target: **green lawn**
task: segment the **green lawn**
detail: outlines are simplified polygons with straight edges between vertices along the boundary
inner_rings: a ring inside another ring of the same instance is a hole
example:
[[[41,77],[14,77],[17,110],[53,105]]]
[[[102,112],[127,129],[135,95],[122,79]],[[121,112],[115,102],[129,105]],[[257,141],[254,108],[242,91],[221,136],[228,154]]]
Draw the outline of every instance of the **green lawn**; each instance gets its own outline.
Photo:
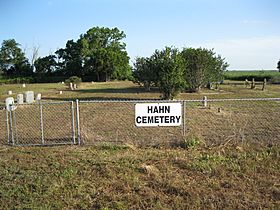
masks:
[[[106,145],[95,147],[42,147],[26,148],[0,147],[0,173],[1,183],[0,187],[1,209],[189,209],[203,208],[208,209],[233,209],[277,209],[280,204],[280,148],[276,146],[263,146],[243,144],[209,148],[201,145],[193,145],[186,149],[175,148],[171,149],[141,149],[130,145],[126,146]]]
[[[27,84],[26,88],[22,88],[22,85],[18,84],[8,85],[0,85],[0,101],[3,103],[6,97],[8,97],[7,92],[10,90],[14,91],[12,97],[16,98],[16,94],[23,93],[28,90],[31,90],[42,94],[43,100],[47,100],[51,101],[56,100],[75,100],[77,99],[84,100],[123,99],[160,99],[160,94],[157,88],[153,88],[151,92],[147,92],[141,87],[129,81],[114,82],[101,83],[82,83],[78,89],[74,91],[69,90],[66,86],[58,83],[42,84]],[[208,98],[252,98],[265,97],[263,98],[272,97],[280,97],[280,85],[267,85],[267,89],[264,91],[261,90],[262,86],[261,83],[258,83],[256,89],[253,90],[248,87],[246,88],[242,81],[238,85],[226,80],[224,85],[220,85],[219,90],[210,90],[204,89],[198,93],[182,93],[175,98],[184,100],[193,99],[202,99],[203,96],[208,96]],[[63,95],[59,95],[59,91],[63,91]]]

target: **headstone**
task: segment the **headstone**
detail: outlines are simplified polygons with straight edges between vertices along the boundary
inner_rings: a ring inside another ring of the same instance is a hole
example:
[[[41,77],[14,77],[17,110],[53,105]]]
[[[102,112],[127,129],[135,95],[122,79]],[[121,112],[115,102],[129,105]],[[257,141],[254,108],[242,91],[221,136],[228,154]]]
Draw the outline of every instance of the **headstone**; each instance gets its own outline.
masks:
[[[73,83],[70,83],[69,86],[72,91],[73,89]]]
[[[94,84],[93,80],[91,83]]]
[[[203,106],[206,107],[207,107],[207,97],[205,95],[203,98]]]
[[[247,88],[249,86],[249,82],[248,79],[245,79],[245,87]]]
[[[65,84],[62,80],[61,84]]]
[[[64,91],[59,91],[60,96],[63,92]]]
[[[10,106],[14,104],[14,98],[12,97],[8,97],[8,99],[7,97],[5,101],[6,105],[6,109],[9,111],[13,111],[14,110],[14,106]]]
[[[12,91],[8,91],[8,95],[12,95]]]
[[[41,93],[38,93],[36,96],[36,101],[40,101],[41,99]]]
[[[267,81],[265,77],[263,84],[262,89],[263,92],[265,90],[266,88]]]
[[[23,104],[24,102],[24,95],[22,94],[18,94],[17,97],[17,104]]]
[[[77,88],[77,84],[73,84],[73,89],[76,90]]]
[[[32,91],[26,91],[25,94],[25,102],[28,103],[33,103],[34,101],[34,92]]]
[[[251,89],[255,89],[255,81],[253,77],[251,84]]]
[[[23,84],[22,87],[25,88],[26,86],[26,84]]]

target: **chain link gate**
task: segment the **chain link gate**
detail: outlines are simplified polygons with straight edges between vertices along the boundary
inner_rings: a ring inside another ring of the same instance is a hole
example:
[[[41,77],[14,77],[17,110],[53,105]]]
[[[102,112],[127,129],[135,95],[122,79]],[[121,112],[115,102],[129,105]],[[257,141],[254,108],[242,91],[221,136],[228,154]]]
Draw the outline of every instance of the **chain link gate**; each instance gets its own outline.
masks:
[[[77,144],[76,135],[77,127],[75,123],[75,112],[74,101],[68,102],[43,102],[31,104],[11,105],[9,111],[7,111],[7,130],[8,144],[16,146],[27,146],[46,145],[50,145]]]

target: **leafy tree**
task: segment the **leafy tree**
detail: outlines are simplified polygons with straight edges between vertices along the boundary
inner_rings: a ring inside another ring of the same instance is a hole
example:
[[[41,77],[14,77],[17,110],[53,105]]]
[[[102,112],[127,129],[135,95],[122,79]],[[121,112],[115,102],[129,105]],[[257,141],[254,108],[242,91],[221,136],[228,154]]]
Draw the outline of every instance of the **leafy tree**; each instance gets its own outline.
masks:
[[[28,60],[19,46],[20,46],[14,39],[10,39],[8,40],[4,40],[1,47],[0,52],[0,71],[5,73],[4,74],[7,76],[18,76],[22,77],[27,76],[31,76],[33,72]]]
[[[179,49],[167,47],[164,50],[160,51],[156,50],[152,57],[153,62],[158,72],[158,84],[159,88],[163,95],[162,96],[163,99],[172,99],[185,87],[184,72],[184,67],[182,58],[178,50]]]
[[[35,62],[34,64],[36,69],[36,74],[40,76],[49,76],[56,71],[57,64],[56,60],[56,56],[54,55],[50,55],[42,58],[39,57]]]
[[[134,69],[133,74],[134,82],[139,83],[137,84],[142,85],[144,86],[146,91],[150,91],[151,86],[157,84],[158,78],[157,72],[152,58],[137,57],[135,62],[134,65]]]
[[[191,92],[196,92],[200,90],[204,86],[212,82],[217,82],[222,79],[223,71],[229,66],[220,55],[216,56],[216,54],[211,50],[199,48],[196,49],[192,48],[185,48],[181,53],[184,60],[185,72],[185,77],[187,85],[187,89]]]
[[[121,40],[125,38],[125,34],[117,28],[110,29],[102,27],[95,27],[88,30],[86,34],[82,35],[78,41],[82,46],[82,53],[84,65],[84,71],[85,75],[95,76],[97,81],[106,81],[112,78],[118,79],[131,75],[131,69],[129,66],[129,58],[126,51],[126,44]]]
[[[83,69],[82,62],[83,64],[82,56],[81,51],[82,53],[82,47],[80,42],[75,42],[72,40],[68,40],[64,49],[63,48],[56,51],[57,56],[59,60],[58,65],[59,69],[56,69],[64,76],[71,76],[76,75],[80,77],[83,75]]]
[[[279,71],[280,73],[280,59],[277,64],[277,68]]]

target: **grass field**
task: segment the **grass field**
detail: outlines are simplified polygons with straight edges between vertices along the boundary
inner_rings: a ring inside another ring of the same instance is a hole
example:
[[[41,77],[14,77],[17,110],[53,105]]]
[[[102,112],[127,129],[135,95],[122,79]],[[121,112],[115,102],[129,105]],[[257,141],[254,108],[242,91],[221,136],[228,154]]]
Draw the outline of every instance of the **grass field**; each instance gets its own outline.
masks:
[[[245,79],[252,80],[253,77],[255,80],[256,81],[263,81],[266,77],[267,81],[271,80],[273,81],[277,80],[277,82],[278,82],[280,75],[279,71],[273,70],[263,70],[261,71],[228,71],[224,73],[224,75],[225,79],[230,80],[244,81]]]
[[[32,90],[36,93],[41,93],[43,100],[55,101],[58,100],[77,100],[75,99],[85,100],[122,99],[160,99],[160,94],[157,88],[153,88],[151,92],[147,92],[142,88],[135,84],[129,81],[116,82],[98,83],[90,84],[92,83],[82,83],[78,90],[72,91],[67,88],[67,86],[58,83],[42,84],[27,84],[27,88],[22,88],[22,85],[18,84],[10,85],[0,85],[0,101],[3,103],[6,97],[8,97],[7,92],[10,90],[14,91],[12,97],[16,98],[16,94],[23,93],[28,90]],[[266,90],[262,92],[262,84],[258,83],[255,89],[251,89],[242,85],[244,81],[238,82],[241,84],[237,86],[235,82],[225,81],[225,85],[220,85],[219,90],[212,90],[204,89],[198,93],[182,93],[175,98],[178,99],[186,100],[191,99],[202,99],[203,96],[207,96],[211,99],[220,98],[257,98],[262,97],[266,98],[273,97],[280,97],[280,85],[268,85]],[[63,91],[63,95],[59,95],[59,91]]]
[[[131,146],[119,146],[106,144],[98,147],[71,147],[23,148],[1,147],[0,154],[0,173],[1,183],[0,187],[1,209],[121,209],[195,209],[199,208],[208,209],[278,209],[280,204],[280,148],[254,145],[228,145],[224,147],[213,147],[209,148],[199,145],[194,145],[185,149],[142,149]]]
[[[166,132],[158,129],[148,129],[136,130],[133,125],[134,116],[133,104],[93,103],[80,105],[82,132],[82,137],[88,141],[100,139],[102,144],[95,146],[25,147],[10,147],[0,146],[0,209],[144,209],[278,209],[280,205],[280,147],[279,142],[280,134],[279,101],[251,102],[212,102],[208,108],[201,107],[201,103],[195,102],[189,104],[186,113],[187,135],[185,139],[178,139],[176,135],[181,133],[180,128]],[[74,100],[119,99],[159,99],[160,95],[157,89],[147,92],[130,82],[84,83],[75,91],[71,91],[61,84],[31,84],[24,88],[19,85],[0,85],[0,99],[3,103],[9,89],[15,94],[30,90],[42,93],[44,101]],[[280,97],[280,85],[268,85],[266,90],[262,92],[260,84],[253,90],[227,80],[225,85],[221,85],[219,90],[203,90],[197,94],[182,93],[175,99],[201,99],[204,95],[211,99],[218,98],[265,98]],[[45,131],[49,138],[61,134],[70,134],[70,127],[69,109],[62,105],[58,108],[52,105],[43,108],[44,112],[54,110],[44,118],[47,127]],[[156,140],[161,142],[170,137],[178,142],[166,147],[142,147],[136,143],[141,141],[145,143]],[[38,119],[37,107],[30,104],[29,108],[18,107],[17,112],[18,116],[32,113],[32,119]],[[34,128],[33,121],[28,123],[28,129],[18,126],[18,132],[23,131],[27,137]],[[0,121],[0,137],[5,127],[5,121]],[[58,121],[67,112],[68,121]],[[5,112],[2,111],[0,117],[5,119]],[[111,144],[111,140],[122,144]],[[222,112],[216,111],[222,107]],[[63,94],[58,94],[61,89]]]

